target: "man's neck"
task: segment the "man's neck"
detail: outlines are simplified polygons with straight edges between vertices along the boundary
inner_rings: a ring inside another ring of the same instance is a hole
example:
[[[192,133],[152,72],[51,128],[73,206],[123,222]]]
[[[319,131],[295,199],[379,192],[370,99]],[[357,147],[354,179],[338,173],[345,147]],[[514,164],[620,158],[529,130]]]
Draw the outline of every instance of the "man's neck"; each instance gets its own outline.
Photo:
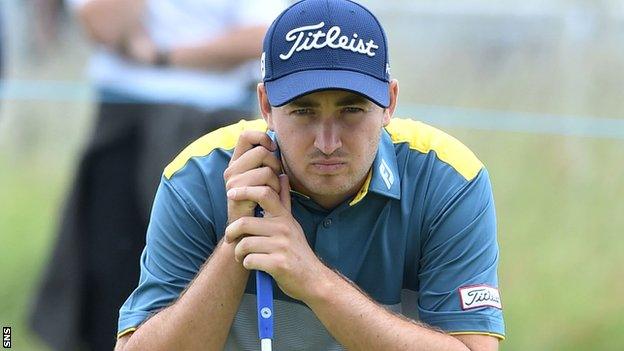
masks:
[[[352,189],[345,193],[334,195],[326,195],[313,193],[304,187],[301,183],[297,181],[287,169],[284,169],[289,177],[291,184],[291,189],[308,197],[323,208],[327,210],[332,210],[348,199],[352,199],[360,190],[364,185],[368,177],[368,171],[366,174]]]

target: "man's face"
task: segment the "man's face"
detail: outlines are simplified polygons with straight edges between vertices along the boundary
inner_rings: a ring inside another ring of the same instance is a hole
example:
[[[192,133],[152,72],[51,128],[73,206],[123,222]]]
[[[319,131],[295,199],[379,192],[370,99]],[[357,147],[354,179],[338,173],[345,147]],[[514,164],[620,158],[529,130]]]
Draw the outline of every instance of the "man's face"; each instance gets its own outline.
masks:
[[[328,90],[305,95],[283,106],[271,108],[266,117],[269,127],[276,132],[286,173],[289,177],[293,189],[308,195],[324,207],[333,207],[356,193],[362,185],[376,155],[382,129],[390,120],[390,111],[382,108],[358,94],[339,90]]]

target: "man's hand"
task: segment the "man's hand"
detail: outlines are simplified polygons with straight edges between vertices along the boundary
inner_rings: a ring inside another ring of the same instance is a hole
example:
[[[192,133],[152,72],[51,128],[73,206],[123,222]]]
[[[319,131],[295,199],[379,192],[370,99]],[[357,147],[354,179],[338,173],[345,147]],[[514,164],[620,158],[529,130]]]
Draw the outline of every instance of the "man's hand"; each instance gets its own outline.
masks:
[[[228,199],[235,201],[248,201],[252,203],[257,203],[265,210],[265,218],[259,218],[248,216],[240,217],[226,228],[225,235],[226,242],[230,243],[238,241],[235,250],[236,260],[242,262],[245,268],[265,271],[271,275],[283,291],[291,297],[306,302],[310,297],[315,296],[313,289],[320,287],[316,283],[328,270],[317,257],[310,247],[300,225],[291,214],[290,189],[287,176],[282,174],[279,178],[279,194],[270,186],[257,186],[235,187],[228,190]]]
[[[283,291],[293,298],[304,300],[314,290],[313,278],[320,278],[323,271],[327,269],[318,259],[309,246],[301,227],[291,214],[290,201],[290,188],[287,176],[281,173],[281,162],[272,154],[278,146],[263,132],[246,131],[240,136],[228,167],[224,172],[228,197],[228,226],[225,232],[225,243],[235,245],[235,257],[247,270],[261,270],[271,274]],[[258,204],[264,209],[265,218],[254,218],[254,209]]]
[[[224,178],[226,187],[226,191],[236,188],[255,187],[263,186],[271,188],[276,193],[280,193],[280,183],[277,176],[282,173],[281,168],[281,162],[272,154],[277,148],[277,146],[266,133],[257,131],[245,131],[240,136],[227,169],[224,172]],[[233,199],[228,197],[228,224],[232,223],[238,219],[245,216],[253,216],[256,202],[246,199]]]

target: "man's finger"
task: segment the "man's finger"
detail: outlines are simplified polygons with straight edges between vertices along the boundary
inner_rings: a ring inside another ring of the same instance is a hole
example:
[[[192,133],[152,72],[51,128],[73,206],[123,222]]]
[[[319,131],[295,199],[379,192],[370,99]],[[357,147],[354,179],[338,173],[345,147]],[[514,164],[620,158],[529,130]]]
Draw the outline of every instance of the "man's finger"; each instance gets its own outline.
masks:
[[[257,186],[266,185],[272,188],[276,193],[280,193],[281,189],[280,181],[271,168],[267,167],[260,167],[248,171],[241,174],[237,174],[228,179],[226,183],[226,189],[248,186]]]
[[[270,254],[275,247],[275,246],[272,242],[271,238],[256,236],[249,236],[241,239],[235,247],[235,258],[237,262],[241,262],[247,255],[252,253],[256,254],[261,253],[266,254]]]
[[[290,188],[288,176],[285,174],[280,174],[279,177],[280,190],[279,193],[280,201],[284,207],[288,212],[291,212],[291,205]]]
[[[230,243],[235,241],[245,235],[267,236],[270,234],[265,230],[267,218],[245,217],[241,217],[228,225],[225,230],[224,235],[226,242]]]
[[[252,186],[248,187],[241,187],[228,190],[227,195],[228,199],[236,201],[251,201],[260,205],[264,210],[266,212],[273,216],[279,216],[288,213],[280,201],[279,195],[268,186]]]
[[[258,145],[264,146],[267,150],[272,151],[272,152],[276,150],[276,145],[271,139],[265,132],[255,131],[243,131],[239,137],[230,162],[232,162],[236,160],[242,155],[251,149]]]
[[[269,254],[257,253],[252,253],[245,256],[243,260],[243,268],[250,270],[258,270],[263,271],[269,273],[272,271],[273,265],[271,258]]]
[[[265,166],[271,168],[276,175],[282,173],[280,161],[274,156],[270,150],[262,146],[257,146],[243,154],[236,160],[230,163],[226,170],[224,172],[224,179],[228,180],[234,175],[243,173],[253,169]]]

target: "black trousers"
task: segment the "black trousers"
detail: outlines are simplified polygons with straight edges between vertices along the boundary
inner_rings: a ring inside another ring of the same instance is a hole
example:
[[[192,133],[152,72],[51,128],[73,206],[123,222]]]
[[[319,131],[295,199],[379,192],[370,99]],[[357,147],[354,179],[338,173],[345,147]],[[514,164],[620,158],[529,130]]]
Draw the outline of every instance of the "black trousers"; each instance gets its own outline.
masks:
[[[242,111],[220,111],[208,114],[188,107],[172,105],[101,103],[89,146],[81,159],[75,180],[63,212],[55,245],[35,299],[30,317],[30,326],[48,345],[57,350],[112,350],[114,346],[119,308],[137,285],[139,277],[139,257],[144,246],[149,213],[155,192],[165,165],[191,141],[208,132],[246,117]]]

